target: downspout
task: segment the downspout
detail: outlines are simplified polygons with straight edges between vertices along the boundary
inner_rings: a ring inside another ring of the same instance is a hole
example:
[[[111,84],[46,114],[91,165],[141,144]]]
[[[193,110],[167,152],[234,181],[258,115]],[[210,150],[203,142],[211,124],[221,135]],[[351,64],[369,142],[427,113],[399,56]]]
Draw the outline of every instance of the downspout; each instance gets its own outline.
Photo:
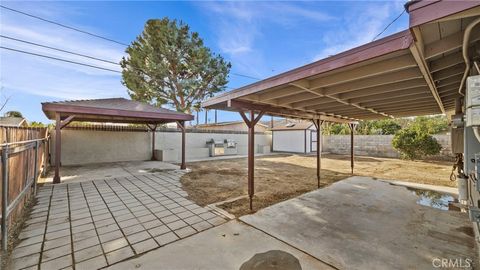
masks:
[[[480,18],[477,18],[468,25],[465,30],[463,40],[462,49],[462,53],[466,66],[464,74],[462,78],[458,92],[460,95],[465,96],[464,92],[463,94],[462,91],[463,86],[464,88],[465,81],[469,73],[470,69],[470,62],[468,56],[468,48],[470,36],[470,34],[472,30],[476,25],[480,23]]]

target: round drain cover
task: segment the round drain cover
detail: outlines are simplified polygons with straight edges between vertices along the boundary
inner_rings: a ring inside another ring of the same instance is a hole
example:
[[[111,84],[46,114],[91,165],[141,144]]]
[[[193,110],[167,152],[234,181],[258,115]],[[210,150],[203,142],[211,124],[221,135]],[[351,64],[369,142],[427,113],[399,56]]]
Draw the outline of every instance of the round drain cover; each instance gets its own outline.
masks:
[[[280,250],[271,250],[264,253],[257,253],[250,259],[241,265],[240,270],[302,270],[299,260],[291,254]]]

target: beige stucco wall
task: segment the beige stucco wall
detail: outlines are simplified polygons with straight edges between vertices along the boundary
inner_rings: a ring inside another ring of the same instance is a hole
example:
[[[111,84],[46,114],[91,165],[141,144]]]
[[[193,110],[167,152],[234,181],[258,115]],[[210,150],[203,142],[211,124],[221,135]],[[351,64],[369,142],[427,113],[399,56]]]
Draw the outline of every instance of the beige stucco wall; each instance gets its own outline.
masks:
[[[138,160],[148,160],[151,156],[151,133],[138,131],[110,131],[88,130],[74,130],[64,129],[62,132],[62,165],[74,165],[104,162],[129,161]],[[247,134],[243,133],[237,134],[209,133],[186,133],[186,157],[187,161],[206,157],[206,141],[212,139],[217,140],[232,139],[236,141],[239,155],[245,155],[247,152]],[[161,150],[166,150],[173,149],[179,152],[181,148],[181,132],[156,132],[156,149]],[[259,150],[263,146],[271,146],[271,134],[256,134],[255,139],[255,148]],[[55,151],[51,151],[53,160]],[[52,138],[55,139],[54,132],[52,132]]]

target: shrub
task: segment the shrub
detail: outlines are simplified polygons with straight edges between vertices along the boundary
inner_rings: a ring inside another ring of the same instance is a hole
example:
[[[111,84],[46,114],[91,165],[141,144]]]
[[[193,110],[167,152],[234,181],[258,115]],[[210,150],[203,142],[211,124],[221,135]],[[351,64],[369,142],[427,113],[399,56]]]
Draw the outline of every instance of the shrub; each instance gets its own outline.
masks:
[[[411,159],[411,160],[424,158],[426,156],[439,154],[442,148],[435,138],[425,132],[420,131],[416,129],[407,128],[396,133],[392,141],[392,144],[395,149],[398,150],[403,158]]]

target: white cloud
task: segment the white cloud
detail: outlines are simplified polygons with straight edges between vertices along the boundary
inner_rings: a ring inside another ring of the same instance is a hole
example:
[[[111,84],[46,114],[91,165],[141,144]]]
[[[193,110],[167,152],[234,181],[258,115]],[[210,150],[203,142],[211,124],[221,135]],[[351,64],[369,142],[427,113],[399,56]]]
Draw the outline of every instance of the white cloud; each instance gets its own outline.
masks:
[[[317,23],[329,21],[335,18],[322,11],[310,9],[297,3],[275,2],[235,2],[202,2],[199,5],[204,11],[214,18],[213,25],[218,36],[218,45],[221,51],[226,54],[234,64],[234,68],[239,71],[259,77],[263,77],[269,73],[262,51],[256,46],[263,36],[262,31],[265,23],[269,23],[276,24],[282,27],[283,31],[307,20],[313,23]]]
[[[0,85],[10,93],[22,92],[35,95],[46,96],[56,99],[69,99],[96,98],[118,96],[126,96],[126,89],[121,83],[121,74],[58,61],[1,49],[0,54],[1,61],[0,68]],[[124,54],[124,47],[90,37],[86,35],[35,20],[26,20],[17,14],[11,14],[7,12],[2,12],[1,25],[0,31],[2,35],[63,49],[100,58],[118,63]],[[87,63],[96,66],[121,71],[120,66],[59,52],[2,38],[1,45],[3,46],[83,63]],[[44,12],[50,16],[58,16],[58,20],[62,21],[62,14],[54,14],[54,11]]]
[[[383,30],[388,23],[392,20],[392,16],[396,16],[402,11],[403,7],[400,1],[395,1],[391,2],[381,3],[378,2],[362,5],[360,9],[351,11],[346,13],[348,15],[343,19],[344,25],[340,27],[335,27],[335,29],[326,33],[323,37],[323,42],[326,46],[312,59],[315,61],[367,43],[371,42],[373,38]]]

